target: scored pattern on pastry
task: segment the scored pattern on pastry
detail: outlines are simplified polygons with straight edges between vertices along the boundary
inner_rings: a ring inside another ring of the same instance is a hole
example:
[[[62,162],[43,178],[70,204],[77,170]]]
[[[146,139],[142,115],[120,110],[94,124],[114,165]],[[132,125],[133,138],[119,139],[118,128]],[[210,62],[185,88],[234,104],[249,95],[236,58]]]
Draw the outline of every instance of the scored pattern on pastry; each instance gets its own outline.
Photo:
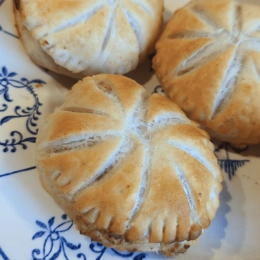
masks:
[[[134,48],[140,49],[138,52],[142,57],[145,50],[148,38],[155,36],[144,34],[150,26],[140,19],[145,19],[152,23],[156,14],[157,10],[153,8],[153,4],[160,6],[162,4],[151,1],[113,0],[96,1],[92,0],[78,1],[75,3],[69,1],[65,4],[59,1],[55,3],[50,0],[45,1],[41,0],[34,2],[26,0],[21,0],[22,6],[22,11],[25,17],[24,24],[32,33],[33,37],[38,40],[43,50],[54,59],[55,63],[75,73],[78,73],[87,69],[91,69],[91,64],[92,60],[96,62],[99,68],[105,67],[115,59],[120,58],[118,55],[123,55],[121,50],[125,45],[129,46],[128,51],[132,53]],[[132,63],[138,63],[138,55],[134,58],[132,57]],[[91,37],[91,47],[87,41]],[[26,15],[33,10],[35,14]],[[126,64],[123,66],[132,66],[135,64]],[[52,23],[47,22],[52,16]],[[69,13],[66,17],[64,15],[69,9]],[[119,54],[115,53],[116,49]]]
[[[54,189],[56,196],[66,198],[77,215],[77,220],[86,225],[95,224],[101,231],[106,229],[113,234],[120,236],[126,235],[126,239],[133,241],[148,240],[155,243],[170,243],[192,239],[196,239],[204,228],[208,226],[218,206],[218,195],[222,178],[217,161],[212,152],[213,147],[204,131],[199,129],[185,117],[184,113],[173,103],[160,95],[156,94],[149,98],[145,90],[131,80],[118,81],[118,76],[97,76],[85,79],[74,87],[67,97],[62,107],[49,117],[44,128],[40,130],[37,143],[38,149],[38,168],[45,187],[52,195]]]
[[[257,66],[253,57],[255,53],[260,53],[260,30],[259,7],[244,5],[231,1],[214,1],[216,2],[201,0],[196,1],[192,1],[189,5],[178,11],[170,22],[166,30],[161,38],[161,42],[158,46],[158,54],[163,43],[167,49],[167,41],[175,41],[175,45],[184,45],[179,50],[173,51],[169,58],[177,60],[169,72],[162,72],[158,67],[158,74],[160,79],[166,75],[176,79],[171,80],[167,79],[163,80],[166,90],[171,85],[178,85],[179,82],[184,82],[188,85],[188,76],[192,80],[192,74],[197,72],[208,66],[214,62],[220,64],[225,67],[225,75],[220,76],[222,83],[220,88],[212,90],[217,92],[214,102],[208,110],[205,106],[205,111],[198,114],[194,114],[194,119],[203,121],[213,119],[221,110],[223,106],[230,102],[230,98],[237,88],[237,82],[240,78],[240,74],[247,62],[252,61],[250,66],[255,70],[259,79],[259,60]],[[183,104],[184,96],[177,97],[178,87],[173,87],[177,90],[171,89],[167,90],[169,96],[175,97],[174,100],[179,104]],[[193,108],[185,105],[181,106],[191,114]],[[180,58],[176,58],[176,51],[186,53]],[[161,57],[156,57],[154,62],[164,62]],[[257,61],[260,58],[256,57]],[[216,81],[215,78],[211,81]]]

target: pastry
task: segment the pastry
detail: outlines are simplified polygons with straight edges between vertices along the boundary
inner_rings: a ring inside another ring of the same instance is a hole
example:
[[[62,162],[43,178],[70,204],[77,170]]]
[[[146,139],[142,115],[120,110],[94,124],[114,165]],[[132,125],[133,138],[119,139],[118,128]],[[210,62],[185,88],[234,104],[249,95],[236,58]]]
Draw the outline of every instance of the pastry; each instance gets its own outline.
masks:
[[[37,167],[42,185],[74,222],[81,234],[87,235],[93,240],[101,242],[106,246],[122,251],[144,251],[161,252],[167,255],[174,255],[185,251],[211,223],[219,204],[219,194],[223,177],[216,158],[213,153],[214,147],[205,131],[200,129],[197,124],[189,120],[177,105],[157,93],[149,97],[145,89],[134,81],[120,75],[98,75],[91,77],[87,77],[77,83],[68,94],[63,105],[46,117],[44,124],[40,127],[37,139]]]
[[[237,146],[260,143],[260,108],[259,104],[260,88],[260,7],[228,0],[209,1],[205,0],[194,0],[177,11],[167,25],[156,45],[156,55],[153,60],[153,67],[160,82],[167,96],[181,107],[189,118],[200,123],[208,131],[211,136],[220,140],[229,142]]]
[[[76,0],[14,0],[14,8],[17,26],[20,38],[28,54],[35,63],[52,71],[74,77],[79,78],[100,73],[104,73],[123,74],[135,69],[139,62],[144,61],[148,54],[154,50],[154,43],[159,34],[162,22],[163,0]]]

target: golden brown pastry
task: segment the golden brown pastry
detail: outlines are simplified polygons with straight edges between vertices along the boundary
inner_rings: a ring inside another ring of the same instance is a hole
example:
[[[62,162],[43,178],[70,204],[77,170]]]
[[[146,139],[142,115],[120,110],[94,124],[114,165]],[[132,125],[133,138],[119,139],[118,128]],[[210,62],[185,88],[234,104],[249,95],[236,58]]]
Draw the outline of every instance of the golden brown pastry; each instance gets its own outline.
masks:
[[[221,189],[222,175],[216,158],[213,152],[214,148],[207,133],[187,118],[177,105],[168,99],[158,94],[154,94],[149,98],[145,89],[134,81],[120,75],[99,75],[85,78],[76,84],[68,94],[63,105],[52,114],[46,117],[45,123],[40,127],[37,142],[37,166],[43,186],[74,222],[81,233],[101,242],[106,246],[121,250],[162,252],[167,255],[174,255],[185,251],[200,235],[202,231],[208,227],[217,210],[219,203],[218,195]]]
[[[80,77],[102,73],[112,73],[123,74],[135,69],[138,64],[143,61],[146,57],[154,48],[154,43],[158,36],[162,22],[163,0],[62,0],[15,0],[14,3],[16,22],[20,37],[28,54],[35,63],[50,70],[70,76],[75,77]]]
[[[229,0],[193,0],[188,5],[177,11],[167,25],[156,46],[157,54],[153,60],[153,66],[167,96],[175,102],[186,112],[187,116],[193,120],[200,122],[213,137],[239,145],[260,143],[260,108],[259,104],[260,90],[260,7],[246,4],[242,4]]]

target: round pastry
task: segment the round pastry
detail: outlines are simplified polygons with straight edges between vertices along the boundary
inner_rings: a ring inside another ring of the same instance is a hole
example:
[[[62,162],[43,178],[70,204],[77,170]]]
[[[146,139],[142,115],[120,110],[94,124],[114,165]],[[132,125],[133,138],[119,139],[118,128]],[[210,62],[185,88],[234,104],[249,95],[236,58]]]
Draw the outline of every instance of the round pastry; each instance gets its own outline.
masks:
[[[176,12],[166,27],[156,45],[157,53],[153,60],[153,67],[162,86],[167,96],[179,105],[186,113],[189,118],[202,124],[212,137],[239,145],[260,143],[260,108],[259,104],[260,90],[260,7],[246,4],[240,4],[234,1],[228,0],[211,1],[207,0],[195,0]]]
[[[162,22],[163,0],[64,0],[14,0],[14,5],[17,28],[22,42],[28,54],[35,63],[52,71],[74,77],[80,77],[102,73],[124,74],[136,68],[139,63],[145,60],[146,56],[154,50],[154,43],[159,34]]]
[[[154,94],[149,98],[145,89],[134,81],[119,75],[100,75],[86,78],[76,84],[68,94],[63,105],[45,119],[45,123],[40,127],[37,142],[37,166],[42,184],[46,190],[73,220],[80,232],[105,245],[123,251],[160,251],[167,255],[173,255],[185,251],[200,235],[202,231],[208,227],[219,205],[218,195],[221,189],[222,173],[213,152],[214,148],[207,133],[187,118],[177,105],[168,99],[158,94]]]

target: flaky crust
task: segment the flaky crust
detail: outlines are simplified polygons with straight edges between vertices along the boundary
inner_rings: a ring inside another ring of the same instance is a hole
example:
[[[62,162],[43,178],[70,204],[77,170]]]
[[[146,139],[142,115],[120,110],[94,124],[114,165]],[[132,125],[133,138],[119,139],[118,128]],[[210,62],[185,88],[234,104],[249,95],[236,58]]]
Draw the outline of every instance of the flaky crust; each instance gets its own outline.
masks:
[[[259,104],[260,92],[260,35],[259,31],[260,23],[260,7],[237,3],[230,0],[193,0],[183,8],[177,11],[168,24],[156,45],[157,53],[153,60],[153,65],[157,76],[167,96],[179,105],[191,119],[200,122],[213,137],[239,145],[260,143],[260,108]]]
[[[46,117],[45,123],[40,127],[37,142],[37,166],[43,186],[74,221],[81,233],[89,236],[93,239],[120,250],[157,251],[172,255],[185,251],[193,241],[198,238],[203,230],[209,226],[219,204],[218,195],[221,189],[222,175],[207,133],[198,128],[196,124],[187,119],[179,107],[165,97],[155,94],[148,98],[146,90],[135,82],[123,76],[100,75],[85,78],[74,86],[67,96],[63,105],[52,114]]]
[[[101,73],[112,73],[123,74],[135,69],[138,64],[143,61],[146,57],[154,48],[154,43],[158,36],[162,22],[163,0],[116,0],[112,1],[102,0],[65,0],[15,0],[15,12],[17,27],[26,50],[34,62],[53,71],[70,76],[79,77]]]

